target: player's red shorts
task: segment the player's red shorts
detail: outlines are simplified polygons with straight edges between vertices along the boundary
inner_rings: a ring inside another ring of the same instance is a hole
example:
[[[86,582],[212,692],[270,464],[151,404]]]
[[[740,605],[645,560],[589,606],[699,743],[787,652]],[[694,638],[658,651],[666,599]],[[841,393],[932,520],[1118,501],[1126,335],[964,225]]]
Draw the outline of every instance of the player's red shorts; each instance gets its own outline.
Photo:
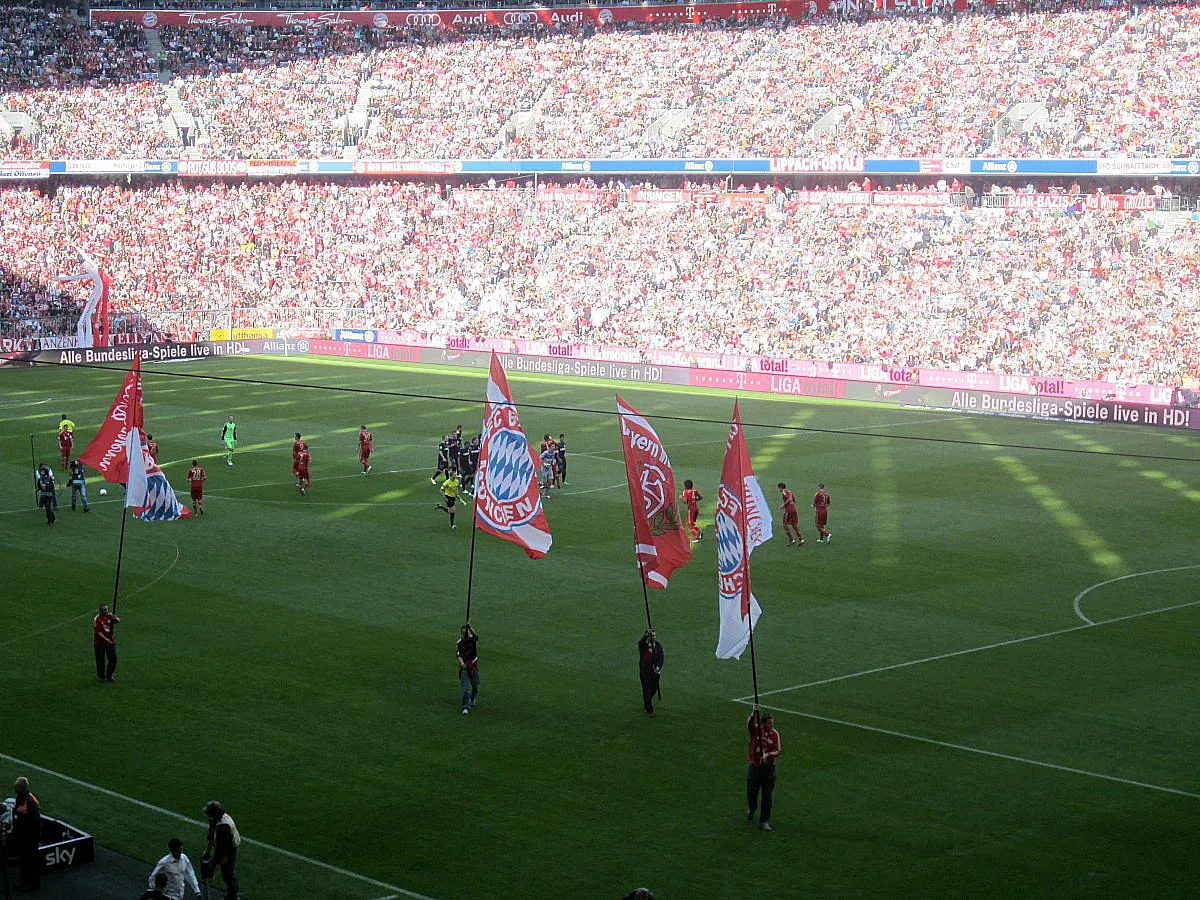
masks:
[[[784,525],[798,526],[798,512],[793,510],[789,512],[785,511],[784,516]]]
[[[698,509],[688,509],[686,515],[686,523],[693,526],[698,522]]]
[[[360,460],[367,461],[371,453],[371,447],[360,448]]]
[[[294,461],[293,466],[293,473],[295,477],[299,475],[300,468],[298,463]]]
[[[827,521],[827,508],[819,508],[815,510],[815,521],[818,526],[824,526]]]
[[[310,480],[309,472],[309,468],[296,467],[296,475],[298,479],[306,481]]]
[[[202,486],[200,487],[190,487],[190,499],[197,501],[202,500],[202,494],[203,490]]]

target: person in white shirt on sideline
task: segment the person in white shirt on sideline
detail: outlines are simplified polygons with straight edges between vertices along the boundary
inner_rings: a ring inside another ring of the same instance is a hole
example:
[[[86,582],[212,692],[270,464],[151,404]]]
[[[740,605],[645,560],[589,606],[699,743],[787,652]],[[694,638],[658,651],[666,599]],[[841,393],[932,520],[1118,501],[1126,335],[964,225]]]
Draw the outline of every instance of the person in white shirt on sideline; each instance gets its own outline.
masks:
[[[148,887],[154,887],[156,876],[160,873],[166,874],[169,882],[163,892],[173,900],[184,900],[186,891],[189,886],[196,896],[200,896],[201,890],[193,865],[187,855],[182,852],[183,844],[181,839],[174,837],[168,843],[169,853],[158,861],[148,879]]]

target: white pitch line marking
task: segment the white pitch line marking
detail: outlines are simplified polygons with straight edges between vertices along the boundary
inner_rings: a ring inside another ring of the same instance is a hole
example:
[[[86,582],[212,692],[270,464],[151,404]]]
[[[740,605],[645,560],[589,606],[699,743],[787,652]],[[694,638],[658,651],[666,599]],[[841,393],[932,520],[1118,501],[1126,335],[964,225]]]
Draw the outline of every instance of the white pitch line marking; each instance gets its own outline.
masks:
[[[1183,790],[1048,762],[935,739],[893,730],[775,706],[760,705],[762,708],[824,722],[946,748],[1083,776],[1174,795],[1200,800],[1200,794]],[[748,701],[738,700],[744,704]]]
[[[56,771],[0,752],[0,758],[25,768],[30,769],[133,805],[199,828],[207,828],[206,824],[173,811]],[[242,835],[243,842],[319,868],[393,892],[395,896],[401,896],[421,900],[435,899],[319,860]]]
[[[1073,605],[1076,615],[1089,625],[1097,625],[1081,611],[1081,601],[1085,596],[1095,589],[1125,580],[1150,575],[1196,569],[1200,568],[1200,564],[1194,564],[1133,573],[1121,576],[1097,583],[1083,590],[1074,598]]]
[[[913,666],[926,663],[980,652],[1130,620],[1200,605],[1200,599],[1167,607],[1130,614],[1089,624],[1082,624],[1052,631],[1008,640],[985,645],[870,669],[795,685],[789,687],[760,692],[759,697],[778,694],[853,679],[864,676]],[[752,695],[743,697],[734,698],[738,703],[753,699]]]

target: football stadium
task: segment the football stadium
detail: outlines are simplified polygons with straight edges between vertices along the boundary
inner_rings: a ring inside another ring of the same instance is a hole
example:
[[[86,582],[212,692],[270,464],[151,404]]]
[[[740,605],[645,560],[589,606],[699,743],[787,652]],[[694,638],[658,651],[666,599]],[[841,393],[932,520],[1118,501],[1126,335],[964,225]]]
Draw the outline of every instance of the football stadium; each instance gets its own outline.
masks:
[[[0,897],[387,900],[800,897],[1200,897],[1200,646],[1200,9],[1195,4],[868,0],[582,5],[572,2],[44,2],[0,8]]]

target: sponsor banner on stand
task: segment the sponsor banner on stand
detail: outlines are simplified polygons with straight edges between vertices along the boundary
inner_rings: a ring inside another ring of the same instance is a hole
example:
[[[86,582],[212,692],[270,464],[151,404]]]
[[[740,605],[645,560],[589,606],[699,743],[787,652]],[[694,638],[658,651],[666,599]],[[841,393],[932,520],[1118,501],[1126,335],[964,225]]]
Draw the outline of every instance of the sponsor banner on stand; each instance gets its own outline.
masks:
[[[198,159],[189,158],[178,160],[178,174],[182,177],[232,177],[244,176],[248,174],[249,168],[247,160],[212,159]]]
[[[247,175],[251,177],[273,177],[297,174],[301,171],[298,160],[294,159],[251,159],[246,161],[247,165]]]
[[[209,330],[209,341],[235,341],[270,338],[275,337],[276,329],[260,327],[239,327],[231,330],[218,328]]]
[[[335,329],[334,336],[334,340],[363,343],[376,343],[378,340],[378,332],[373,329]]]
[[[616,195],[611,191],[600,189],[578,188],[562,188],[539,186],[535,195],[537,204],[562,204],[567,205],[613,203]]]
[[[140,159],[79,159],[64,161],[63,169],[66,174],[143,174],[146,170],[146,160]]]
[[[29,161],[0,160],[0,180],[13,179],[45,179],[49,177],[50,171],[50,162],[33,160]]]
[[[358,159],[353,162],[353,170],[355,174],[374,175],[422,175],[437,176],[452,175],[462,171],[462,162],[457,160]]]

